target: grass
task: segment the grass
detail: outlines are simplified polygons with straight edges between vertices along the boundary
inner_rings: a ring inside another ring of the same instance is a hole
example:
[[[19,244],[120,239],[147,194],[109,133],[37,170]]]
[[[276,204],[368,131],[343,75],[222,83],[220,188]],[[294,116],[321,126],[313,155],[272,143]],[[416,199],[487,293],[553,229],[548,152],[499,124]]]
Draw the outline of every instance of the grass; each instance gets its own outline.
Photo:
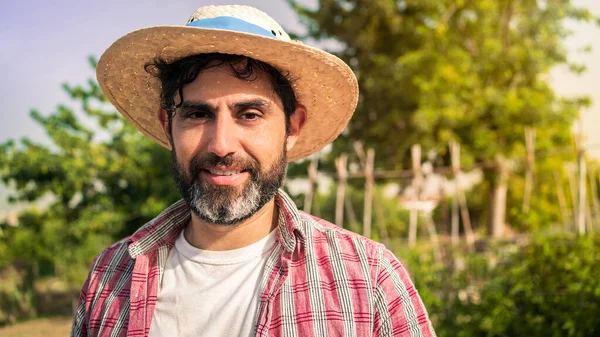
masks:
[[[0,336],[5,337],[59,337],[69,336],[71,327],[72,319],[71,317],[60,317],[58,318],[46,318],[33,320],[20,323],[6,327],[0,327]]]

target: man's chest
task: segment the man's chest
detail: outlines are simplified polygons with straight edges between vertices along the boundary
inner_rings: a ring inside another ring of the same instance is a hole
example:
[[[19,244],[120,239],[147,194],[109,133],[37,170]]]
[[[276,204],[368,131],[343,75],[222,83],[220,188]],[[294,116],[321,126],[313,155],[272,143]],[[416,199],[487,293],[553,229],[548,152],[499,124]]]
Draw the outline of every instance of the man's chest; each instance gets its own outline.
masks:
[[[200,264],[183,259],[179,259],[170,257],[165,270],[152,318],[149,337],[171,336],[251,336],[254,329],[256,313],[258,309],[260,291],[259,286],[264,263],[260,258],[247,260],[243,263],[222,265]]]
[[[152,315],[152,320],[129,320],[130,294],[121,293],[101,315],[95,320],[102,329],[95,329],[94,336],[160,336],[161,334],[153,335],[151,327],[161,316],[163,321],[169,320],[172,327],[171,333],[161,335],[176,336],[192,335],[201,336],[217,336],[224,331],[229,331],[229,336],[240,336],[241,327],[251,324],[251,328],[245,336],[371,336],[373,329],[374,314],[367,301],[358,305],[343,295],[330,293],[339,290],[330,284],[322,283],[317,287],[309,283],[293,285],[289,282],[272,294],[269,300],[260,301],[260,298],[244,299],[245,294],[233,291],[233,301],[222,300],[211,303],[199,301],[192,296],[186,299],[179,296],[166,297],[158,300],[152,295],[133,305],[132,310],[145,312]],[[165,316],[164,310],[170,312]],[[214,300],[220,296],[213,296]]]
[[[364,277],[358,268],[351,268],[338,262],[334,256],[323,259],[304,260],[284,267],[274,258],[267,266],[256,285],[260,295],[256,297],[254,291],[235,286],[223,288],[209,286],[203,290],[204,296],[194,296],[194,284],[170,286],[170,294],[165,285],[169,283],[167,273],[149,263],[152,259],[144,260],[139,258],[129,280],[115,296],[116,288],[104,290],[91,320],[98,327],[103,327],[102,331],[111,331],[113,336],[147,336],[156,320],[156,315],[167,310],[174,326],[208,326],[214,323],[234,330],[242,324],[259,336],[368,336],[372,334],[375,316],[372,294],[372,279]],[[199,320],[202,324],[186,324],[192,320]],[[160,295],[159,284],[163,284],[164,296]],[[216,323],[226,317],[226,323]],[[187,288],[191,291],[182,291],[178,288]],[[231,319],[231,317],[244,317],[244,319]],[[93,334],[101,336],[110,334],[105,333]]]
[[[281,287],[265,300],[261,304],[260,316],[257,322],[256,336],[370,336],[373,330],[374,316],[372,299],[368,293],[368,286],[364,280],[348,279],[348,274],[338,274],[335,278],[333,274],[327,273],[309,276],[305,274],[306,268],[298,270],[292,269],[283,282]]]

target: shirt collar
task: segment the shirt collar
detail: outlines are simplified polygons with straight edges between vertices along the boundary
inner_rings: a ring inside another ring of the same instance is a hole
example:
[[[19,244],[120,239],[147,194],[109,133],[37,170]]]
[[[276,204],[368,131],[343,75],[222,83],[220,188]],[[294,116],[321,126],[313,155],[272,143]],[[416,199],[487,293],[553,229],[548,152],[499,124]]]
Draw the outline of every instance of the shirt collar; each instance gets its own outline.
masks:
[[[165,210],[155,218],[151,220],[135,232],[129,239],[128,251],[131,257],[135,259],[139,256],[153,251],[164,245],[173,246],[176,239],[180,232],[187,224],[190,220],[191,215],[191,211],[187,204],[184,200],[180,200]],[[279,234],[278,238],[284,250],[288,253],[292,253],[297,247],[298,243],[304,243],[305,234],[301,224],[300,214],[296,206],[288,195],[283,190],[278,190],[275,200],[279,210]]]

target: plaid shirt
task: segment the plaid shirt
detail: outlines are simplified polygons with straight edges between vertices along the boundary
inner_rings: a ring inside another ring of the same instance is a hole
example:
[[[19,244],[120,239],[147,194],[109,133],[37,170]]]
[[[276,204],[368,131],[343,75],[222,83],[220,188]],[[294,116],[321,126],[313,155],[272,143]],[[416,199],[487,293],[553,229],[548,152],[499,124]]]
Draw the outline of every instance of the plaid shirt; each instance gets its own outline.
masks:
[[[279,213],[279,232],[276,245],[268,259],[260,286],[260,299],[255,318],[255,336],[436,336],[423,304],[404,267],[392,253],[380,244],[299,211],[287,195],[280,191],[276,197]],[[81,292],[78,308],[74,320],[71,336],[148,336],[149,330],[168,254],[180,232],[190,219],[190,210],[184,201],[178,201],[132,235],[108,247],[95,258]]]

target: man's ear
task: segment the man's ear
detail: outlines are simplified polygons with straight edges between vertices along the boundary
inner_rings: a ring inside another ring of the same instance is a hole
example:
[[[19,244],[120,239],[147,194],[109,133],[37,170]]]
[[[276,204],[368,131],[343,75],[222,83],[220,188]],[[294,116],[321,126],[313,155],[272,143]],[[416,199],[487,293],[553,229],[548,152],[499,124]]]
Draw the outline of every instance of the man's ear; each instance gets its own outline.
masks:
[[[287,151],[289,152],[294,146],[296,142],[305,123],[307,115],[307,109],[302,105],[298,104],[294,113],[290,117],[290,122],[288,131],[287,142]]]
[[[168,141],[171,142],[172,137],[171,136],[171,131],[168,114],[167,112],[164,108],[160,108],[159,112],[158,113],[158,118],[161,124],[164,133]]]

